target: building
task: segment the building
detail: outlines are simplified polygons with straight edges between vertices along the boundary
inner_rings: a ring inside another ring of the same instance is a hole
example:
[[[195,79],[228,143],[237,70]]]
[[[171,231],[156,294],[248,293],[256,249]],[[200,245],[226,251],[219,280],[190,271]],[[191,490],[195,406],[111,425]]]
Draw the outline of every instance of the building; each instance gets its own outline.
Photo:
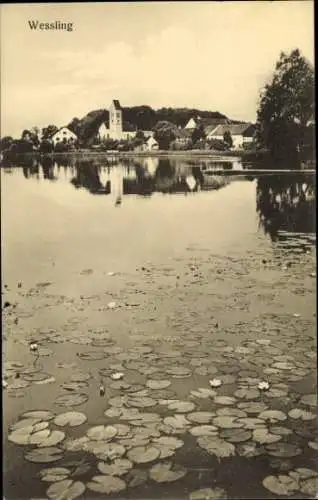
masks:
[[[238,149],[242,148],[246,144],[250,144],[254,141],[255,127],[252,123],[241,123],[239,124],[219,125],[217,126],[207,134],[206,139],[213,139],[223,141],[225,132],[230,132],[232,138],[233,144],[233,149]]]
[[[180,146],[185,146],[191,143],[192,138],[192,134],[194,129],[187,128],[183,129],[178,128],[178,129],[175,133],[176,137],[175,139],[175,143]]]
[[[102,123],[99,128],[97,134],[100,141],[108,139],[119,140],[128,140],[134,138],[137,130],[136,127],[129,123],[124,121],[123,116],[123,110],[120,104],[119,100],[112,100],[109,110],[109,120]]]
[[[184,128],[184,129],[193,131],[195,129],[201,125],[204,129],[209,126],[213,126],[215,127],[220,124],[230,124],[231,122],[232,121],[225,117],[223,119],[222,117],[218,118],[218,117],[214,118],[210,117],[206,118],[198,116],[196,117],[192,117],[187,123]]]
[[[66,127],[62,127],[56,132],[52,135],[51,140],[53,143],[55,147],[57,143],[71,144],[76,142],[77,140],[77,135],[71,131],[71,130]]]
[[[150,151],[159,150],[159,145],[157,141],[155,140],[153,136],[150,136],[146,141],[146,151]]]

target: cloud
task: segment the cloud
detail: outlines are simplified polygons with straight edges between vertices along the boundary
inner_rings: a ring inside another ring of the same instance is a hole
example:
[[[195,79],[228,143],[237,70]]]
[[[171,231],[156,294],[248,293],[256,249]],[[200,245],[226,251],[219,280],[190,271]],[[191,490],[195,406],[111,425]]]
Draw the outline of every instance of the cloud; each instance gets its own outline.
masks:
[[[221,111],[234,118],[249,120],[255,119],[259,90],[272,73],[276,61],[281,50],[290,50],[297,46],[313,61],[313,26],[307,25],[313,13],[296,2],[296,7],[284,2],[244,2],[206,5],[203,1],[196,10],[178,10],[179,15],[171,16],[169,23],[162,24],[152,31],[137,25],[138,9],[132,9],[131,37],[120,31],[119,21],[116,38],[109,38],[101,32],[95,33],[93,23],[90,29],[91,37],[87,39],[76,30],[69,38],[57,34],[38,43],[39,38],[27,38],[28,42],[4,43],[2,91],[2,130],[15,134],[30,123],[43,126],[49,123],[66,124],[75,116],[81,117],[92,109],[108,107],[112,98],[118,98],[123,105],[149,104],[154,107],[169,106],[184,106]]]

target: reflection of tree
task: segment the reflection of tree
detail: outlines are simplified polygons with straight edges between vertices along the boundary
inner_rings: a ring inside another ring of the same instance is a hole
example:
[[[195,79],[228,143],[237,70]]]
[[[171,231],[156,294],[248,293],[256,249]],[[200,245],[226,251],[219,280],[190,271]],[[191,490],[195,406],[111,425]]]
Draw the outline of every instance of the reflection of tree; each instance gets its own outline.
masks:
[[[21,157],[18,166],[22,167],[24,176],[26,178],[35,177],[39,178],[39,165],[37,159],[32,157]]]
[[[72,178],[71,183],[77,188],[83,187],[87,189],[90,193],[95,194],[110,194],[110,183],[108,182],[104,188],[100,180],[100,174],[98,166],[90,161],[83,161],[78,165],[76,166],[75,173],[76,171],[75,177]]]
[[[310,233],[315,231],[315,187],[313,178],[308,176],[297,177],[284,175],[285,176],[272,176],[260,177],[257,181],[257,186],[256,190],[257,198],[257,212],[259,215],[259,221],[265,232],[269,234],[274,242],[278,237],[278,231]]]
[[[57,180],[57,179],[54,175],[54,163],[52,157],[48,157],[46,156],[44,157],[43,157],[41,162],[42,164],[43,175],[44,179],[53,180]]]

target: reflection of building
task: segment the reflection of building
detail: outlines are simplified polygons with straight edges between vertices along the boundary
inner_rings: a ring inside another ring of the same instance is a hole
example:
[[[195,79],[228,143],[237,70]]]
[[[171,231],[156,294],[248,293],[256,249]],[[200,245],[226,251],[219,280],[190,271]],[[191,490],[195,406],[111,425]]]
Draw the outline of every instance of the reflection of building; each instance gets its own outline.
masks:
[[[66,143],[68,144],[73,143],[77,140],[77,136],[70,130],[66,127],[61,127],[51,138],[52,141],[55,147],[57,143]]]

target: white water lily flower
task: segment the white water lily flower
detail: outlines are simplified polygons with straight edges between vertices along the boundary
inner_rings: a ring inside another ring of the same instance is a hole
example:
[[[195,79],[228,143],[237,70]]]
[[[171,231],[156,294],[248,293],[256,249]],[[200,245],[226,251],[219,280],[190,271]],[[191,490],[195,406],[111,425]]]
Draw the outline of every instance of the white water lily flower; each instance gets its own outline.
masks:
[[[218,387],[222,385],[222,381],[219,379],[211,379],[213,380],[209,380],[209,383],[211,387]]]
[[[263,390],[264,391],[269,389],[269,383],[265,381],[261,381],[258,385],[258,389],[261,390]]]
[[[119,380],[123,378],[124,377],[124,373],[120,372],[116,372],[111,374],[111,378],[114,380]]]
[[[112,276],[116,273],[115,272],[111,272],[113,271],[107,273],[109,277],[110,276]]]
[[[102,384],[101,383],[99,389],[100,395],[104,395],[105,393],[105,386]]]
[[[35,351],[38,349],[38,346],[36,342],[32,342],[31,344],[30,342],[30,350]]]
[[[113,309],[116,307],[116,302],[112,302],[108,303],[108,308]]]

